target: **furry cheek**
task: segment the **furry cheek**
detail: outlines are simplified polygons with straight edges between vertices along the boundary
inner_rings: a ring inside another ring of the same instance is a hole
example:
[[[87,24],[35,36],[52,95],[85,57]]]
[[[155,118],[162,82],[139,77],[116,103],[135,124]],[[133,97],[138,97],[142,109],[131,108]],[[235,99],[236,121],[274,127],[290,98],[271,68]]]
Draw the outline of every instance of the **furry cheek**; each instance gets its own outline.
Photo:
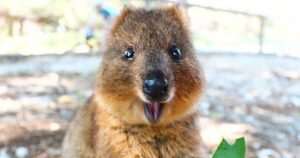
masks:
[[[119,87],[120,89],[112,89],[112,87],[105,83],[101,84],[103,85],[98,85],[96,89],[95,88],[95,93],[97,93],[96,97],[96,101],[97,101],[99,106],[106,111],[112,116],[126,123],[131,124],[144,124],[148,121],[144,118],[142,102],[140,100],[137,96],[135,91],[132,89],[127,89],[125,94],[125,91],[121,92],[123,93],[119,92],[120,91],[121,87]]]

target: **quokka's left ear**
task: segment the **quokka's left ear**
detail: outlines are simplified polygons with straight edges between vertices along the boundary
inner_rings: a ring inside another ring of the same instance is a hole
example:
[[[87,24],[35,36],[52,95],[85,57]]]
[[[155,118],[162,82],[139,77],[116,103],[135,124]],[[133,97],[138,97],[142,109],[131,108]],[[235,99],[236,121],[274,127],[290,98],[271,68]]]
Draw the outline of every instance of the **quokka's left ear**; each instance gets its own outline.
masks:
[[[162,9],[165,11],[169,13],[175,17],[178,21],[179,22],[180,22],[184,25],[188,25],[188,16],[186,10],[182,5],[178,4],[175,5],[170,7],[164,8]]]

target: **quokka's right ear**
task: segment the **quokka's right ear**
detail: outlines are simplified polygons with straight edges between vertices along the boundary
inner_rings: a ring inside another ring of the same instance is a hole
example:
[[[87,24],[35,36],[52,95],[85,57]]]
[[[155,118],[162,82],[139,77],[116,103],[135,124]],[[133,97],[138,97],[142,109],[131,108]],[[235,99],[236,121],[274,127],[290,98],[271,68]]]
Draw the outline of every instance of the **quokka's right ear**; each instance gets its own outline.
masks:
[[[133,10],[133,6],[128,5],[124,5],[121,11],[121,15],[123,13],[127,13]]]
[[[114,33],[117,28],[124,22],[126,16],[130,14],[134,10],[132,6],[126,5],[122,8],[122,9],[120,13],[116,18],[113,24],[111,31],[111,33]]]

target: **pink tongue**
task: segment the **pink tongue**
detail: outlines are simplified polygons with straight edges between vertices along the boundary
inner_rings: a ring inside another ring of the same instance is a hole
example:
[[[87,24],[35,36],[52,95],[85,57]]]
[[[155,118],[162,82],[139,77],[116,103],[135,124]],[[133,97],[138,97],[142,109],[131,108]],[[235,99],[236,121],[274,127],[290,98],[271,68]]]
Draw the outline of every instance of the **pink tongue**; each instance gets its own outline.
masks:
[[[159,119],[160,111],[161,110],[160,107],[160,103],[156,102],[152,102],[154,103],[146,103],[144,106],[145,113],[149,120],[152,121],[157,121]]]

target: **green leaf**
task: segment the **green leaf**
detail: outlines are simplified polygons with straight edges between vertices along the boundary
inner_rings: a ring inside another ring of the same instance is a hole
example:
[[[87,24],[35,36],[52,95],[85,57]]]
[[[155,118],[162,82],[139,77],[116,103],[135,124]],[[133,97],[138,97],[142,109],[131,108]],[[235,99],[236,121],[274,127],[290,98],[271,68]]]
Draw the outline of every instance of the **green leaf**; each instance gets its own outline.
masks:
[[[246,145],[244,137],[237,139],[233,145],[230,145],[224,138],[222,141],[215,152],[212,158],[245,158],[246,149]]]

